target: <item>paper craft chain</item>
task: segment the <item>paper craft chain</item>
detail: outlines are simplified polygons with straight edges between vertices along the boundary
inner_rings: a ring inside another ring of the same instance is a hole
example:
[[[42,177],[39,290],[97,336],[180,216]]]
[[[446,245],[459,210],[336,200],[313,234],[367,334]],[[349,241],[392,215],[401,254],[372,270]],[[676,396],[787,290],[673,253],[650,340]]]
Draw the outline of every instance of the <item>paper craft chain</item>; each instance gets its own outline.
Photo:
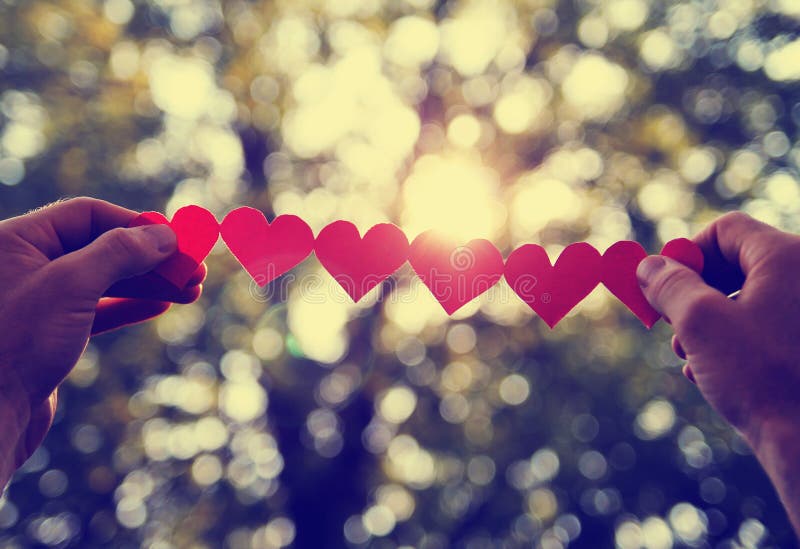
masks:
[[[475,239],[465,243],[455,242],[433,231],[421,233],[410,244],[401,229],[390,223],[374,225],[362,237],[353,223],[339,220],[324,227],[315,238],[309,226],[296,215],[282,215],[269,222],[261,211],[248,207],[240,207],[228,213],[221,223],[206,209],[193,205],[178,209],[171,221],[158,212],[142,212],[130,226],[157,223],[169,225],[177,235],[178,251],[154,271],[177,287],[183,287],[220,237],[257,284],[263,286],[288,271],[314,252],[321,264],[356,302],[395,272],[407,261],[449,315],[489,289],[504,276],[512,290],[552,328],[600,283],[622,302],[650,329],[661,316],[647,302],[636,279],[636,266],[648,254],[638,242],[618,241],[601,254],[586,242],[572,243],[562,251],[555,264],[551,263],[545,250],[537,244],[526,244],[513,250],[504,262],[499,250],[486,239]],[[668,242],[660,252],[700,272],[703,268],[703,253],[691,240],[681,238]]]

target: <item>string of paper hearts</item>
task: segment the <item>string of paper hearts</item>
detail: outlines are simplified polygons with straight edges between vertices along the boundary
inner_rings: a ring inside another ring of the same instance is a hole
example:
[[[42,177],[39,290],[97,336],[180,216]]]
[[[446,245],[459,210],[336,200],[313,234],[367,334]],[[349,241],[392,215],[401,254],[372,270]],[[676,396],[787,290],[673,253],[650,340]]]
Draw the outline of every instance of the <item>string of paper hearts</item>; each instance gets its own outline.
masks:
[[[505,262],[497,248],[486,239],[475,239],[465,243],[454,242],[433,231],[424,232],[409,243],[404,233],[395,225],[386,223],[373,226],[362,236],[352,223],[340,220],[325,226],[315,238],[309,226],[296,215],[282,215],[269,222],[261,211],[248,207],[240,207],[228,213],[221,223],[206,209],[193,205],[180,208],[170,221],[158,212],[144,212],[134,219],[130,226],[158,223],[170,226],[177,235],[178,251],[156,268],[155,272],[181,289],[210,252],[220,236],[256,283],[263,286],[291,269],[314,252],[322,265],[356,302],[407,262],[449,315],[489,289],[504,276],[512,290],[552,328],[574,307],[601,283],[634,313],[646,327],[651,328],[661,316],[647,302],[636,279],[636,266],[648,254],[638,242],[618,241],[601,254],[586,242],[572,243],[563,250],[553,265],[542,246],[528,243],[512,251]],[[699,247],[688,239],[676,239],[667,243],[660,252],[701,273],[703,267],[703,254]]]

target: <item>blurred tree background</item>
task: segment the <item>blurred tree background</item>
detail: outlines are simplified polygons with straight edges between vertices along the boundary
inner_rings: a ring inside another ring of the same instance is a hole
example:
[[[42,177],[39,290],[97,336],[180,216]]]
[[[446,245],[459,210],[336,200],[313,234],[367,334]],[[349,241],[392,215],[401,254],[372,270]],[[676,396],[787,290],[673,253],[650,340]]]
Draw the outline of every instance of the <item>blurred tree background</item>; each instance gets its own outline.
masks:
[[[505,253],[525,242],[543,243],[554,257],[569,242],[586,240],[602,251],[614,241],[633,237],[655,252],[668,239],[690,235],[725,210],[741,209],[787,230],[800,230],[800,3],[796,0],[61,0],[0,0],[0,217],[11,216],[67,195],[92,195],[134,208],[167,211],[195,202],[221,217],[234,206],[248,204],[271,214],[298,213],[317,231],[334,219],[349,219],[365,230],[376,222],[395,221],[412,237],[431,227],[461,238],[488,237]],[[301,548],[589,547],[791,547],[792,532],[768,481],[741,440],[705,404],[682,375],[663,321],[650,333],[603,289],[598,289],[552,332],[503,286],[448,318],[407,267],[358,306],[348,302],[312,257],[264,292],[255,286],[222,245],[212,253],[206,293],[197,304],[175,307],[156,322],[94,339],[62,390],[56,425],[0,501],[0,547]]]

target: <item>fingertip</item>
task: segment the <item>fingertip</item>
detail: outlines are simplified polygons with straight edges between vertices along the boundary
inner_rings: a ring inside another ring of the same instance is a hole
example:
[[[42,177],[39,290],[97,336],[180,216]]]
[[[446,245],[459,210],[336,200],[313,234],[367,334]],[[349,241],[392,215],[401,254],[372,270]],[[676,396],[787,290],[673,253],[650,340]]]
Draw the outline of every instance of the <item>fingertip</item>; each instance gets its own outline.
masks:
[[[687,356],[680,342],[676,336],[672,336],[672,348],[675,354],[682,360],[686,360]]]
[[[172,303],[165,301],[122,298],[104,298],[99,301],[96,309],[94,321],[91,330],[92,336],[116,330],[122,327],[146,321],[164,314],[171,307]]]
[[[190,304],[196,302],[202,294],[203,288],[203,284],[198,284],[185,289],[181,293],[176,296],[174,303],[181,304]]]
[[[163,314],[168,311],[171,307],[173,303],[164,301],[162,302],[155,302],[158,304],[152,308],[153,312],[157,315]]]
[[[685,377],[691,382],[696,385],[696,380],[692,369],[690,365],[688,364],[687,364],[683,366],[682,372]]]
[[[186,287],[196,286],[203,283],[207,277],[208,271],[207,264],[204,262],[199,265],[190,278],[187,282]]]

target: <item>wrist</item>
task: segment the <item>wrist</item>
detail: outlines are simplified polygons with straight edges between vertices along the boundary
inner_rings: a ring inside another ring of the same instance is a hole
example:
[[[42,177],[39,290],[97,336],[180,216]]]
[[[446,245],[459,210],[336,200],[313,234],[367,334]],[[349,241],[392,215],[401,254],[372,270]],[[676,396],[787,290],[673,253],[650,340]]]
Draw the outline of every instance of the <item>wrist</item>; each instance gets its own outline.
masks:
[[[23,386],[18,378],[5,372],[0,367],[0,493],[14,472],[24,462],[24,442],[25,434],[31,419],[31,406]]]
[[[800,456],[800,434],[796,423],[785,417],[772,417],[759,422],[743,436],[753,450],[754,454],[765,466],[780,466],[781,462]],[[793,464],[798,463],[794,460]]]
[[[796,419],[800,413],[800,402],[795,402],[788,398],[777,398],[765,405],[750,407],[749,413],[744,416],[746,418],[739,430],[745,440],[759,459],[763,456],[767,457],[777,451],[785,452],[800,451],[800,441]]]
[[[774,416],[758,423],[758,427],[744,437],[753,450],[756,457],[771,480],[784,506],[796,532],[800,535],[800,502],[797,496],[800,491],[800,434],[796,423],[791,418],[797,415],[790,416]]]

